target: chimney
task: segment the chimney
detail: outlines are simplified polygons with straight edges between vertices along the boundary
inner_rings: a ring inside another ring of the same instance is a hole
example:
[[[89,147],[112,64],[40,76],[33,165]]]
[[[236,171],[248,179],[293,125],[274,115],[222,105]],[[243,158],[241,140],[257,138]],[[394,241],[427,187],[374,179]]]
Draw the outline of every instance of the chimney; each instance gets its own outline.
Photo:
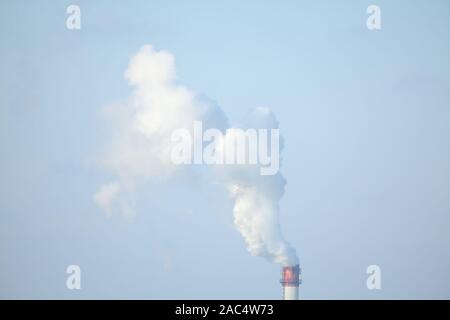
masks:
[[[299,284],[301,283],[300,279],[300,275],[301,271],[299,265],[293,266],[286,266],[282,267],[282,277],[280,281],[282,285],[283,289],[283,300],[298,300],[298,296]]]

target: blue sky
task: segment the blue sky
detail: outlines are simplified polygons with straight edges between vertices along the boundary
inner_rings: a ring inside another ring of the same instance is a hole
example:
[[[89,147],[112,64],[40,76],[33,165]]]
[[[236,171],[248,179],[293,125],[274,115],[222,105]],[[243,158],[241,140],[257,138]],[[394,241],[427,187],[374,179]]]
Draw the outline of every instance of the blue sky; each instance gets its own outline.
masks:
[[[0,298],[173,298],[276,299],[280,297],[279,266],[247,254],[243,240],[232,224],[232,204],[220,187],[180,177],[168,182],[150,183],[136,194],[137,215],[131,222],[119,216],[107,217],[92,201],[93,192],[112,176],[95,165],[95,159],[108,138],[108,125],[101,116],[101,108],[129,97],[131,89],[122,77],[131,57],[145,44],[174,53],[180,82],[216,101],[232,121],[237,122],[253,107],[270,107],[278,118],[285,143],[282,171],[287,180],[286,192],[280,203],[283,235],[297,248],[304,274],[300,298],[450,298],[450,89],[450,4],[446,1],[313,1],[213,1],[0,1],[0,191]],[[70,263],[82,267],[82,290],[67,290],[65,269]],[[366,7],[374,3],[381,7],[382,30],[370,32],[366,27]],[[366,289],[366,266],[374,264],[382,267],[382,290]],[[81,30],[66,30],[66,7],[74,2],[81,7]]]

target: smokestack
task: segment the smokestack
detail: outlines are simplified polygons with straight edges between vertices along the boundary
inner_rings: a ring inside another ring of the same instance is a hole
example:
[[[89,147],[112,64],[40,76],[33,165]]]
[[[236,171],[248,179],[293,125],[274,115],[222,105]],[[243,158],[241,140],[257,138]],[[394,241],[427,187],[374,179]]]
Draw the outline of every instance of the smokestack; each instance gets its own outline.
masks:
[[[298,296],[299,284],[301,283],[300,279],[300,275],[301,271],[298,264],[294,266],[286,266],[282,267],[282,277],[280,281],[282,285],[283,289],[283,300],[298,300]]]

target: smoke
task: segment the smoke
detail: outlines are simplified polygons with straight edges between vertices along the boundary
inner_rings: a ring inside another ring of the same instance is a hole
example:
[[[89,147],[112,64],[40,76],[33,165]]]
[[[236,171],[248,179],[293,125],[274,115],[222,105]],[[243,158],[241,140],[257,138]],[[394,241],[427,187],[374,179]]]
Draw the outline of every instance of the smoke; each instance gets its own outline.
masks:
[[[197,119],[202,119],[205,127],[223,128],[227,127],[227,121],[221,110],[212,102],[203,97],[197,95],[177,82],[174,59],[173,55],[165,51],[155,51],[150,45],[145,45],[133,56],[125,73],[125,78],[134,89],[126,104],[110,106],[104,112],[113,123],[112,138],[110,144],[99,161],[100,166],[113,174],[118,179],[102,186],[94,196],[94,201],[106,212],[110,214],[118,212],[127,216],[134,216],[134,211],[132,201],[132,196],[135,190],[141,185],[151,181],[168,178],[182,168],[173,164],[171,160],[171,135],[174,130],[182,128],[192,131],[193,121]]]
[[[284,193],[286,181],[279,171],[274,175],[260,175],[259,165],[247,165],[243,166],[222,166],[218,168],[221,179],[234,200],[234,223],[244,238],[249,252],[254,256],[262,256],[271,261],[285,265],[298,265],[298,259],[294,248],[289,245],[282,236],[279,221],[279,202]],[[278,121],[272,112],[266,108],[257,108],[248,114],[242,126],[243,129],[251,128],[260,129],[279,129]],[[225,139],[231,138],[232,131],[226,135]],[[281,151],[283,147],[283,140],[281,140]],[[268,150],[271,145],[267,145]]]
[[[220,108],[212,101],[199,95],[177,82],[174,56],[166,51],[156,51],[150,45],[145,45],[133,56],[125,73],[125,78],[133,88],[131,96],[125,104],[108,108],[106,112],[114,121],[113,132],[110,146],[101,158],[100,164],[115,176],[116,180],[101,186],[94,196],[94,201],[108,214],[119,212],[126,216],[134,215],[132,195],[143,184],[169,178],[187,166],[176,166],[171,160],[172,141],[171,136],[175,130],[183,128],[192,133],[194,121],[202,121],[203,128],[216,128],[225,133],[222,142],[217,144],[217,152],[223,153],[227,152],[223,148],[227,140],[233,138],[234,131],[229,129],[228,121]],[[233,212],[235,225],[244,238],[249,252],[255,256],[262,256],[271,261],[285,265],[292,265],[298,263],[295,251],[284,239],[281,233],[279,222],[279,201],[284,194],[285,180],[280,173],[264,176],[260,174],[259,165],[214,165],[210,174],[224,185],[234,202]],[[278,123],[272,112],[264,108],[259,108],[252,111],[247,117],[242,128],[270,129],[278,128]]]

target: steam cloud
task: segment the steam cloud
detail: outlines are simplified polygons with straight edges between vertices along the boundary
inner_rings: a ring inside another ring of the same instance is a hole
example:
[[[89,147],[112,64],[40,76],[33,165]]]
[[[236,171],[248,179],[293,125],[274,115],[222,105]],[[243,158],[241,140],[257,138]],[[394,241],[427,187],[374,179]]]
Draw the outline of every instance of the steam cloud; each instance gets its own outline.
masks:
[[[99,163],[116,176],[117,180],[101,186],[94,196],[94,201],[108,214],[119,212],[127,216],[134,215],[132,195],[139,186],[149,182],[172,176],[184,166],[175,166],[171,160],[171,135],[174,130],[182,128],[192,131],[194,121],[202,121],[204,128],[216,128],[224,132],[229,127],[227,119],[221,109],[212,101],[195,93],[177,82],[174,57],[168,51],[156,51],[149,45],[145,45],[133,56],[125,73],[125,78],[134,89],[132,95],[124,105],[108,108],[107,113],[114,121],[114,133],[109,147]],[[223,184],[230,194],[234,202],[234,223],[244,238],[249,252],[255,256],[262,256],[271,261],[285,265],[293,265],[299,263],[295,251],[284,239],[281,233],[278,217],[279,211],[278,203],[284,192],[285,180],[280,173],[269,176],[260,175],[258,165],[215,165],[210,172]],[[245,122],[245,127],[259,129],[278,129],[278,123],[272,112],[265,108],[257,108],[248,115]],[[224,139],[232,138],[233,130],[227,130]]]

